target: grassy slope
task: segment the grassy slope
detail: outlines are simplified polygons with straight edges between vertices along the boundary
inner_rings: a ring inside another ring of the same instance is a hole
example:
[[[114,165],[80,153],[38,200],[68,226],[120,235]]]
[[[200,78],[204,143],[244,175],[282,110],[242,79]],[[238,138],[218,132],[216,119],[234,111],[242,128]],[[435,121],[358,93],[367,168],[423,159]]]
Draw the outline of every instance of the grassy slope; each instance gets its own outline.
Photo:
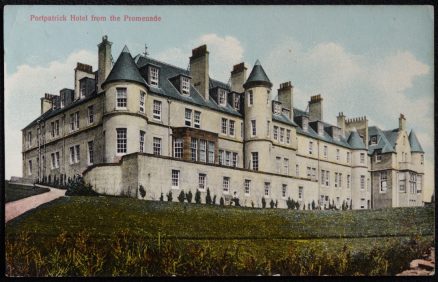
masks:
[[[35,190],[32,186],[28,186],[13,184],[8,183],[10,182],[5,182],[5,203],[9,202],[14,201],[28,197],[44,193],[50,191],[50,189],[46,188],[36,187]]]
[[[26,230],[49,236],[55,236],[63,231],[76,232],[87,230],[97,237],[105,237],[115,232],[128,229],[132,233],[156,237],[159,232],[168,238],[191,239],[299,239],[348,237],[346,238],[385,236],[433,235],[434,208],[402,208],[372,211],[297,211],[274,209],[250,209],[189,204],[145,201],[127,198],[109,197],[64,197],[46,205],[7,224],[6,229],[7,234],[13,234],[22,230]]]

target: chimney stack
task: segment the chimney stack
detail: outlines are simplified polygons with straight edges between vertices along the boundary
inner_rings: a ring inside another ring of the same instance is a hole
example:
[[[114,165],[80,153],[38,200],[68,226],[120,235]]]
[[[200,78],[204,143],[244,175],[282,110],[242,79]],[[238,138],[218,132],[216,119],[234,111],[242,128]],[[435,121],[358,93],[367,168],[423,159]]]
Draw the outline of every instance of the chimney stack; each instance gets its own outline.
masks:
[[[41,98],[41,115],[43,114],[52,108],[53,104],[53,100],[56,95],[51,94],[47,93],[45,93],[44,97]]]
[[[106,35],[102,37],[102,41],[98,46],[98,67],[97,88],[97,92],[103,91],[102,90],[101,86],[109,74],[111,70],[112,66],[112,61],[111,48],[112,42],[108,41],[108,36]]]
[[[235,92],[241,93],[244,92],[243,84],[245,83],[246,79],[246,72],[247,68],[245,66],[243,62],[233,66],[233,70],[231,72],[231,90]]]
[[[279,88],[278,91],[278,101],[282,103],[282,106],[290,110],[289,113],[289,117],[292,121],[293,119],[293,86],[290,81],[286,81],[288,82],[281,83]]]
[[[345,136],[345,117],[343,113],[344,112],[340,112],[337,117],[337,125],[341,130],[341,135],[344,136]]]
[[[76,100],[80,98],[80,80],[85,77],[89,77],[90,78],[95,79],[95,76],[93,72],[92,67],[91,65],[84,64],[77,62],[77,65],[75,69],[75,76],[74,95],[74,100]]]
[[[320,94],[312,96],[311,95],[311,99],[308,104],[309,108],[309,119],[311,122],[314,121],[318,120],[322,121],[323,119],[322,98]]]
[[[406,121],[405,117],[401,112],[399,119],[399,130],[406,130]]]
[[[205,100],[209,101],[209,52],[207,51],[207,47],[204,43],[204,45],[198,47],[192,50],[192,55],[190,58],[190,73],[192,80],[193,85],[204,98]]]

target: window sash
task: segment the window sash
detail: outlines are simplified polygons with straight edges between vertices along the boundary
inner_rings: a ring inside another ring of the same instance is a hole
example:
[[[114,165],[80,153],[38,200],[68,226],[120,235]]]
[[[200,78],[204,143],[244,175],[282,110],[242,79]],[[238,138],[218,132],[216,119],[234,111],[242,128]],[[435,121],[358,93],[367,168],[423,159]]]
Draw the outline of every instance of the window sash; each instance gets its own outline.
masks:
[[[221,121],[221,133],[223,134],[227,134],[227,128],[228,120],[224,118],[222,118]]]
[[[94,106],[92,105],[93,106],[89,106],[88,109],[88,123],[90,124],[94,123]]]
[[[153,118],[157,120],[161,120],[161,105],[162,105],[161,101],[155,100],[153,102]]]
[[[209,141],[208,144],[208,162],[210,163],[214,163],[215,160],[214,155],[215,154],[214,149],[214,143]]]
[[[180,171],[178,170],[172,170],[172,188],[179,188],[180,180],[179,182],[180,178]]]
[[[256,120],[251,120],[252,132],[251,130],[252,136],[256,136]]]
[[[202,139],[200,140],[199,141],[199,151],[200,149],[199,156],[199,161],[202,162],[206,162],[206,159],[207,141]]]
[[[158,86],[159,78],[159,72],[158,68],[152,67],[150,67],[150,84],[154,86]]]
[[[174,157],[177,158],[182,158],[183,146],[183,140],[180,138],[178,138],[174,140]]]
[[[196,128],[200,128],[201,116],[201,112],[197,111],[195,111],[194,114],[194,127]]]
[[[234,136],[235,132],[235,122],[234,120],[230,120],[229,123],[229,135]]]
[[[144,109],[145,103],[145,92],[141,91],[140,94],[139,108],[140,112],[144,113],[145,107]]]
[[[145,137],[145,133],[144,131],[140,131],[139,138],[139,150],[140,152],[144,152],[145,151],[144,148]]]
[[[252,152],[252,168],[253,170],[258,171],[258,152]]]
[[[206,174],[202,174],[200,173],[198,178],[199,182],[198,180],[198,187],[200,191],[201,189],[201,191],[205,190],[206,184]]]
[[[117,96],[117,100],[116,102],[117,108],[120,108],[125,109],[127,106],[127,89],[125,88],[117,88],[116,91],[117,91],[116,98]]]
[[[181,89],[182,93],[188,95],[190,92],[190,79],[186,77],[180,77],[182,78],[181,83]]]
[[[127,151],[127,129],[125,128],[118,128],[117,131],[117,153],[126,153]]]
[[[187,126],[191,126],[192,118],[192,110],[190,109],[185,109],[185,125]]]
[[[161,155],[161,138],[154,137],[153,140],[153,151],[154,155]]]
[[[248,195],[250,194],[251,185],[251,181],[246,179],[245,180],[244,182],[245,194]]]
[[[223,177],[223,192],[228,193],[230,189],[230,178],[228,177]]]

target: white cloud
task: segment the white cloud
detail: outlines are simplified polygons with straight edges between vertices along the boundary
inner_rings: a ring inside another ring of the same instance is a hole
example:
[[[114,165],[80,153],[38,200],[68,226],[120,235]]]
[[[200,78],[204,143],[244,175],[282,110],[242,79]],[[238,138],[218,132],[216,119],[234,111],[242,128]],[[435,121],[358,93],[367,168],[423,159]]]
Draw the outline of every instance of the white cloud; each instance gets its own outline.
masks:
[[[188,66],[189,62],[189,58],[191,55],[191,50],[205,43],[209,52],[209,68],[210,76],[221,81],[227,82],[230,76],[233,65],[234,65],[243,61],[243,57],[244,49],[239,40],[231,36],[224,36],[222,37],[216,34],[205,34],[194,40],[192,40],[181,48],[170,48],[162,51],[155,56],[154,57],[158,59],[175,65],[184,68]]]
[[[80,62],[92,65],[95,69],[97,65],[97,54],[86,50],[79,50],[68,55],[64,60],[54,61],[45,66],[40,66],[20,65],[15,72],[10,74],[5,70],[5,126],[6,178],[15,175],[21,175],[21,143],[22,145],[21,129],[24,127],[40,114],[40,98],[46,93],[59,94],[59,90],[63,88],[73,88],[74,82],[74,70],[77,62]]]

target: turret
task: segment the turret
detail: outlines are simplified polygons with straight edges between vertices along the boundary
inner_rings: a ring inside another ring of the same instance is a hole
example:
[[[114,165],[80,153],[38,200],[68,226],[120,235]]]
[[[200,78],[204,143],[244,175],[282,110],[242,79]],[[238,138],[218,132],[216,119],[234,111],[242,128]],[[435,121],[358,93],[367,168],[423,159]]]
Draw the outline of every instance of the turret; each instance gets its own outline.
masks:
[[[270,161],[271,156],[269,150],[271,143],[267,140],[272,124],[272,115],[270,93],[272,85],[269,79],[259,61],[257,60],[247,80],[243,86],[245,90],[245,103],[244,107],[245,117],[245,168],[254,169],[258,166],[258,170],[263,171],[267,171],[271,170]]]

